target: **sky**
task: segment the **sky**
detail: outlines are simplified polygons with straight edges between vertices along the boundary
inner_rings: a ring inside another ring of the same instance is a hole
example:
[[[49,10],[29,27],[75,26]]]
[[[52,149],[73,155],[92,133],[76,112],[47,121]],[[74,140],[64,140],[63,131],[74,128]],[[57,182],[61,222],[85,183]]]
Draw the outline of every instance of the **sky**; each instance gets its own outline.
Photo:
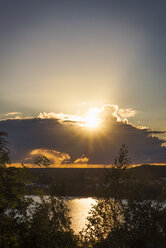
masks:
[[[164,144],[166,125],[166,51],[165,47],[166,41],[166,17],[165,12],[166,2],[161,0],[134,1],[125,0],[32,0],[0,0],[0,31],[1,35],[0,46],[0,123],[1,129],[8,132],[13,161],[19,161],[27,158],[28,154],[34,155],[43,151],[53,153],[61,162],[67,158],[73,162],[81,158],[84,162],[95,163],[108,163],[117,151],[122,142],[128,145],[134,161],[139,162],[151,161],[166,162],[166,156]],[[101,123],[95,130],[86,129],[88,110],[97,108]],[[81,144],[77,132],[86,137]],[[87,145],[93,139],[93,152]],[[77,137],[71,141],[70,132]],[[107,109],[111,110],[108,115],[103,115]],[[105,125],[107,130],[103,135]],[[102,150],[99,149],[102,142]],[[43,141],[42,134],[45,138]],[[63,140],[68,137],[67,141]]]

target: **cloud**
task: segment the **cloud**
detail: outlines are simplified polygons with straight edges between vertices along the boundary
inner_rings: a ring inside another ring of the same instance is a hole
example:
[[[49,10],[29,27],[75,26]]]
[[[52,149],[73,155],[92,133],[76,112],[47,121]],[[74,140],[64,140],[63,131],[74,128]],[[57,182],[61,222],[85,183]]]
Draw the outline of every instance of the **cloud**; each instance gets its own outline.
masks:
[[[166,133],[166,131],[159,131],[149,130],[149,134],[162,134]]]
[[[106,104],[108,105],[104,105],[101,109],[100,107],[100,114],[101,112],[100,116],[102,120],[103,118],[103,121],[109,121],[115,118],[117,120],[115,121],[122,122],[127,122],[128,124],[128,119],[126,118],[134,117],[136,115],[137,111],[131,108],[123,109],[121,109],[117,106],[119,105],[111,104]]]
[[[82,157],[78,158],[73,162],[76,164],[87,164],[89,160],[86,156],[83,155]]]
[[[10,120],[17,119],[32,119],[35,117],[31,116],[20,116],[24,114],[20,112],[19,112],[12,112],[8,113],[4,115],[6,117],[1,120],[7,120],[12,119]]]
[[[123,118],[127,118],[134,117],[135,116],[137,112],[131,108],[127,108],[129,109],[119,109],[118,114],[119,112],[119,115]]]
[[[22,113],[20,112],[12,112],[5,114],[5,116],[9,116],[18,115],[22,115]]]
[[[83,117],[79,116],[72,115],[68,115],[63,113],[50,113],[42,112],[44,113],[40,113],[38,116],[38,118],[43,119],[55,119],[59,121],[60,122],[71,122],[79,124],[83,122],[84,122],[84,121]]]
[[[67,164],[71,163],[71,158],[69,154],[57,151],[58,150],[51,150],[40,148],[39,149],[35,149],[31,151],[25,159],[25,163],[34,163],[35,159],[36,158],[42,155],[49,159],[50,163],[50,164],[55,165]],[[74,164],[87,164],[87,163],[89,159],[84,155],[80,156],[82,157],[76,159],[74,162]]]
[[[25,159],[26,162],[33,163],[34,159],[39,156],[42,155],[48,158],[49,159],[51,164],[58,165],[62,164],[63,162],[68,163],[70,160],[70,156],[66,153],[60,152],[55,150],[51,150],[39,148],[40,149],[35,149],[30,152],[28,157],[26,158]]]
[[[90,130],[83,125],[79,126],[81,120],[77,117],[73,118],[73,115],[70,115],[50,113],[40,114],[40,118],[11,120],[0,121],[0,130],[8,132],[8,139],[11,152],[11,157],[14,162],[24,161],[25,158],[32,152],[44,152],[53,159],[53,162],[64,163],[66,158],[68,163],[81,163],[81,162],[97,164],[107,164],[112,163],[122,144],[128,145],[129,155],[134,163],[162,162],[166,162],[166,147],[164,147],[165,142],[166,141],[155,136],[161,133],[165,133],[165,131],[159,131],[151,130],[148,128],[140,128],[131,124],[126,117],[122,116],[125,111],[120,111],[117,105],[104,105],[99,112],[99,118],[103,121],[98,128],[94,130]],[[132,110],[130,109],[125,112],[131,116]]]

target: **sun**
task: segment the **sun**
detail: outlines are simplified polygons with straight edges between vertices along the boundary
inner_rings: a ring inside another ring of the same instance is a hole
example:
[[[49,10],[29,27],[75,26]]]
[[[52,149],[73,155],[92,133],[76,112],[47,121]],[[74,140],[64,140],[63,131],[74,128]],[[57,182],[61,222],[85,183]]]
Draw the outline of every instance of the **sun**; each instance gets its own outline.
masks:
[[[100,110],[97,108],[91,108],[90,110],[89,108],[87,115],[85,119],[85,126],[88,128],[94,129],[97,128],[100,122],[99,115]]]

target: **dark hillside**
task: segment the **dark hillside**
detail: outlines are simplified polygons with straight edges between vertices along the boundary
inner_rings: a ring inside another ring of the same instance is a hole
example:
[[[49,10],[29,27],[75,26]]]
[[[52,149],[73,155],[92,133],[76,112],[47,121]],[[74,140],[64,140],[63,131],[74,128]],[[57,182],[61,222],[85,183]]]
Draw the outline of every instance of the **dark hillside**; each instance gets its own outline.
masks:
[[[99,191],[99,185],[104,184],[104,175],[107,169],[101,168],[31,168],[28,169],[33,176],[33,182],[35,187],[40,187],[46,189],[51,186],[52,191],[56,191],[59,195],[80,196],[91,196],[98,195]],[[150,191],[158,192],[157,188],[162,186],[166,184],[166,166],[144,165],[130,169],[130,172],[134,173],[140,178],[148,178],[148,187],[151,187]]]

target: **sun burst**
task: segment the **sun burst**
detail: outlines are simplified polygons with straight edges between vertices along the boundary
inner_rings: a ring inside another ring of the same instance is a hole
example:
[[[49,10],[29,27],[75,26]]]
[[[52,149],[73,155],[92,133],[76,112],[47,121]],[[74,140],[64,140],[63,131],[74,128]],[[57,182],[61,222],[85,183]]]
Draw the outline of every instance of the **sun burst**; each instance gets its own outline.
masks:
[[[101,111],[97,108],[93,108],[89,109],[89,110],[87,114],[87,117],[85,119],[85,126],[88,128],[94,129],[98,127],[100,123],[99,112]]]

